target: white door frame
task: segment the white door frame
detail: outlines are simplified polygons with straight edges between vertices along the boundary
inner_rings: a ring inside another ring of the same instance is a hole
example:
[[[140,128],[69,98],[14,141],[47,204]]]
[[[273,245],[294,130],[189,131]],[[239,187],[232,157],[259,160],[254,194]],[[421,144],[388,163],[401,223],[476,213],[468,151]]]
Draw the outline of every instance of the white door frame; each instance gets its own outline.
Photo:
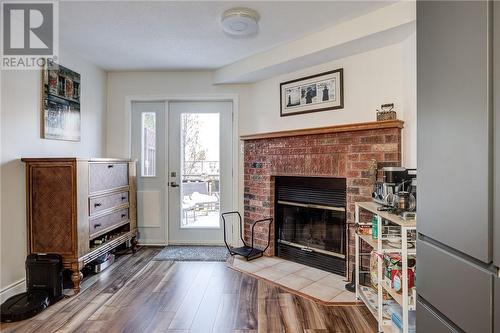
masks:
[[[165,122],[165,129],[168,129],[168,103],[179,101],[229,101],[233,103],[232,136],[232,190],[233,194],[232,203],[232,210],[239,210],[240,203],[239,192],[239,171],[240,167],[239,158],[239,144],[238,117],[239,98],[238,94],[204,94],[186,95],[180,94],[178,95],[129,95],[125,97],[125,123],[128,124],[125,133],[128,151],[128,157],[131,157],[132,134],[132,102],[165,102],[166,109]],[[169,200],[168,191],[165,191],[165,200],[164,204],[166,208],[164,219],[165,231],[164,238],[166,243],[162,244],[144,244],[147,245],[168,245],[168,210]],[[233,230],[227,234],[230,236],[229,242],[234,245],[240,242],[239,233],[239,227],[231,229]],[[168,156],[168,134],[166,137],[165,150],[166,156]],[[168,163],[165,163],[165,175],[168,176]]]

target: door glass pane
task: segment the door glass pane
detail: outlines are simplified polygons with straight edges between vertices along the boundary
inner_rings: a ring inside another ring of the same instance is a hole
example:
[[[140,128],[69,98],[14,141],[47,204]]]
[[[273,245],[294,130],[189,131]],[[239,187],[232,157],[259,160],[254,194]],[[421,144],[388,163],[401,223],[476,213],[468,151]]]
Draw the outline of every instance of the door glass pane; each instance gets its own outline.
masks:
[[[219,136],[219,113],[182,113],[181,118],[181,228],[219,228],[220,189]]]
[[[141,147],[142,151],[141,172],[142,177],[152,177],[156,176],[156,113],[152,112],[143,112],[141,121],[142,135],[142,140]]]

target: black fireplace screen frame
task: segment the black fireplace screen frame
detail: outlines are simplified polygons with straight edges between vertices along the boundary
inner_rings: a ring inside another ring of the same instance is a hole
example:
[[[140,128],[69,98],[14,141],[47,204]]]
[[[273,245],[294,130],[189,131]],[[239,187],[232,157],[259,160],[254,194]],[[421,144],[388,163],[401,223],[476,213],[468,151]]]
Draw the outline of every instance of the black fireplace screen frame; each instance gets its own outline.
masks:
[[[282,258],[345,276],[347,261],[347,231],[346,196],[346,178],[308,177],[296,177],[286,176],[284,177],[275,177],[275,255]],[[282,230],[284,223],[284,211],[292,212],[292,216],[288,215],[291,220],[299,220],[300,236],[298,242],[290,242],[291,238],[295,237],[297,233],[289,230]],[[327,231],[320,230],[316,232],[313,228],[314,224],[318,228],[324,228],[329,225],[341,234],[329,240],[327,236],[333,236]],[[303,239],[310,233],[308,240]],[[313,219],[320,220],[313,223]],[[334,244],[338,240],[341,244]],[[291,231],[295,236],[290,236]],[[311,218],[307,219],[310,213]],[[307,221],[302,220],[309,220],[309,226]]]

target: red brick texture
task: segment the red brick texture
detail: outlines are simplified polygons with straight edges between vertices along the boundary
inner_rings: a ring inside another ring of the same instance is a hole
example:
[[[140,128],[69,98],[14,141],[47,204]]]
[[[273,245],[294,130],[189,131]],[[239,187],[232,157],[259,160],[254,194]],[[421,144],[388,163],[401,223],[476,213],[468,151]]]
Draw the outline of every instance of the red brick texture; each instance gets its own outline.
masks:
[[[347,178],[347,218],[349,229],[349,263],[348,272],[350,272],[354,254],[354,239],[353,235],[354,207],[354,202],[371,200],[372,184],[369,178],[369,161],[375,159],[378,163],[378,167],[389,166],[399,166],[401,162],[401,129],[395,128],[369,130],[278,138],[249,140],[244,142],[244,215],[245,225],[244,230],[245,240],[250,240],[250,233],[249,222],[268,217],[274,217],[274,176],[314,176]],[[255,233],[256,245],[263,246],[267,241],[267,228],[261,227],[255,227]],[[274,255],[274,226],[272,226],[271,235],[271,245],[265,254]]]

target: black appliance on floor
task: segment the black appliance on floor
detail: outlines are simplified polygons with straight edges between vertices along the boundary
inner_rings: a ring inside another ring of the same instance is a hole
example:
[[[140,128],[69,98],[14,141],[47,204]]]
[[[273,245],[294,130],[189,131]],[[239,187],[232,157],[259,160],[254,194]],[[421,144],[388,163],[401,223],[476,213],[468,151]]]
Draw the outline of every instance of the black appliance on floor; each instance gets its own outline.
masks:
[[[26,283],[27,291],[11,297],[0,306],[0,322],[12,322],[27,319],[32,317],[44,310],[45,308],[63,298],[62,289],[62,273],[63,269],[61,256],[56,254],[32,254],[27,256],[26,263]]]

